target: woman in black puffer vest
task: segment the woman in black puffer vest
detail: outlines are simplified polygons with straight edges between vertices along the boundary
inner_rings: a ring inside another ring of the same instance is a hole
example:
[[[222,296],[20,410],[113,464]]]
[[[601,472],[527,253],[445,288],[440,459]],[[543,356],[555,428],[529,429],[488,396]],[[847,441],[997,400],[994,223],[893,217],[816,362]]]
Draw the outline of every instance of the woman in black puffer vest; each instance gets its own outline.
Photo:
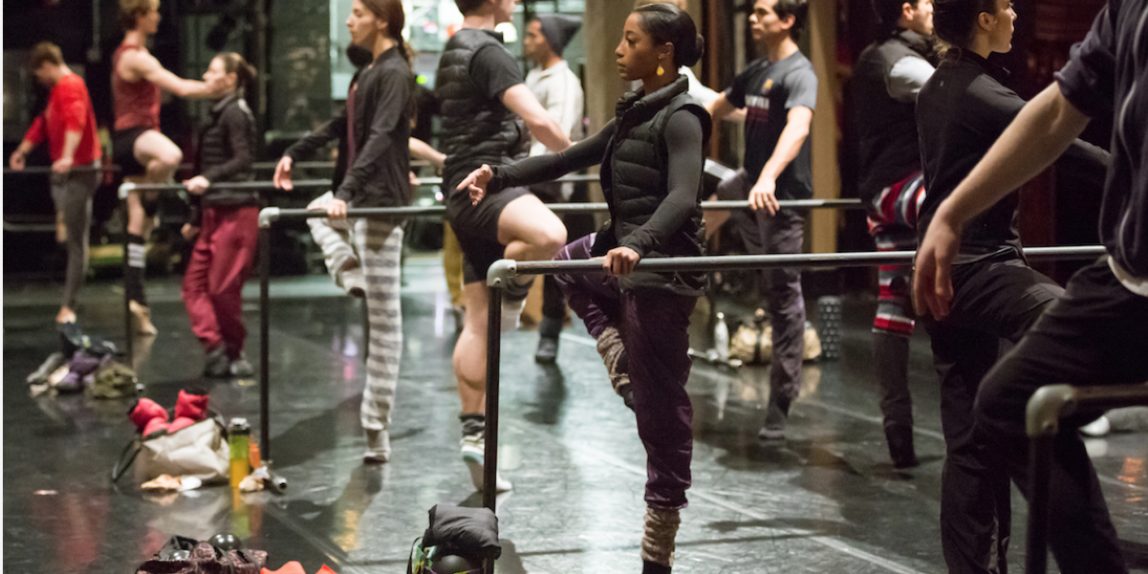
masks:
[[[513,164],[476,169],[458,188],[468,188],[474,202],[505,188],[540,183],[601,162],[601,182],[610,211],[610,223],[599,232],[567,244],[557,259],[570,260],[604,256],[602,274],[558,276],[572,307],[596,339],[615,389],[636,413],[639,435],[647,451],[646,515],[642,549],[645,573],[670,572],[680,509],[686,506],[685,492],[690,484],[692,406],[685,388],[690,368],[687,331],[689,318],[704,281],[703,274],[634,272],[635,265],[643,258],[694,256],[703,254],[700,200],[705,145],[711,122],[704,108],[687,94],[688,80],[678,74],[679,67],[693,65],[701,57],[703,41],[689,15],[672,5],[656,4],[636,9],[626,21],[623,37],[616,51],[621,78],[640,81],[642,88],[620,99],[616,117],[597,134],[560,153],[530,158]]]

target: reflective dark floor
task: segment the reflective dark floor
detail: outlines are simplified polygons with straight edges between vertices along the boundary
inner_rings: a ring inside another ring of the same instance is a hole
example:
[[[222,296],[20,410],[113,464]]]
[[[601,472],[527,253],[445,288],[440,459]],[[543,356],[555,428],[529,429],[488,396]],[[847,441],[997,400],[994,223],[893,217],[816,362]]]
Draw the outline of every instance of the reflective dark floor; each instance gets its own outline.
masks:
[[[436,257],[408,258],[403,301],[406,343],[392,437],[394,451],[391,463],[370,468],[359,463],[364,446],[357,413],[364,374],[360,304],[339,295],[323,276],[274,282],[271,369],[275,469],[291,482],[286,494],[233,495],[226,486],[167,496],[144,495],[127,482],[112,488],[107,472],[134,430],[124,415],[127,401],[92,401],[80,396],[30,398],[22,380],[55,346],[51,328],[57,284],[6,281],[4,288],[4,567],[9,573],[128,572],[174,534],[203,538],[227,530],[270,552],[270,566],[299,559],[310,573],[326,562],[340,573],[403,571],[411,542],[426,526],[426,509],[441,501],[479,505],[457,451],[457,401],[450,363],[454,329]],[[888,463],[869,363],[868,315],[873,307],[863,296],[846,299],[842,360],[808,365],[786,443],[764,447],[755,440],[768,390],[766,369],[745,369],[733,376],[696,363],[689,387],[695,406],[694,484],[680,533],[676,573],[934,573],[944,571],[938,524],[942,446],[936,385],[926,338],[913,341],[912,372],[920,468],[897,472]],[[564,333],[557,367],[543,368],[531,360],[537,335],[527,330],[505,337],[500,461],[516,489],[500,498],[501,534],[505,541],[499,573],[637,573],[645,458],[630,414],[612,394],[592,342],[579,325]],[[1131,569],[1148,573],[1148,439],[1131,432],[1089,441]],[[159,336],[140,359],[139,370],[150,397],[169,405],[181,387],[200,383],[201,351],[190,333],[174,280],[149,284]],[[89,332],[120,336],[119,286],[92,284],[81,315]],[[226,416],[258,417],[258,390],[253,381],[210,382],[212,406]],[[1011,564],[1018,572],[1023,559],[1024,502],[1016,496]],[[246,302],[252,359],[257,348],[255,289]]]

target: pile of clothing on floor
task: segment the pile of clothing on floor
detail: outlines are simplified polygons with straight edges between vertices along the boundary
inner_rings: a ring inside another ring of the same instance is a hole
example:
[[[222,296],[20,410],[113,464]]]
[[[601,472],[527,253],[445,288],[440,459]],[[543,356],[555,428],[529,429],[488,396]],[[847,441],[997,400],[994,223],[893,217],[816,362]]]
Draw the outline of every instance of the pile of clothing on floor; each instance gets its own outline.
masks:
[[[93,398],[112,399],[136,396],[142,389],[134,371],[118,360],[118,351],[114,343],[99,337],[85,334],[77,323],[66,323],[57,325],[59,340],[59,349],[48,356],[38,368],[25,379],[33,398],[48,392],[62,394],[84,393]]]

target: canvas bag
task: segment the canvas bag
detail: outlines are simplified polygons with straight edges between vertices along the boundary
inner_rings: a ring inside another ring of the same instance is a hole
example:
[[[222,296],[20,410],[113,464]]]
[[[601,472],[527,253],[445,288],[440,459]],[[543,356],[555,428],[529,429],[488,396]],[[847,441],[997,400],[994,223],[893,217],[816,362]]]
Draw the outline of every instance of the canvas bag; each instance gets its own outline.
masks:
[[[754,319],[740,324],[730,341],[730,357],[739,359],[745,364],[763,364],[771,361],[773,352],[772,337],[772,327],[763,320]],[[808,361],[815,360],[821,356],[822,350],[820,338],[816,330],[811,323],[806,322],[804,330],[804,349],[803,360]]]
[[[146,482],[163,474],[196,477],[205,483],[227,481],[229,474],[229,447],[224,426],[217,418],[210,417],[174,433],[167,433],[144,439],[136,439],[129,443],[113,471],[113,481],[118,480],[135,461],[135,480],[139,483]]]

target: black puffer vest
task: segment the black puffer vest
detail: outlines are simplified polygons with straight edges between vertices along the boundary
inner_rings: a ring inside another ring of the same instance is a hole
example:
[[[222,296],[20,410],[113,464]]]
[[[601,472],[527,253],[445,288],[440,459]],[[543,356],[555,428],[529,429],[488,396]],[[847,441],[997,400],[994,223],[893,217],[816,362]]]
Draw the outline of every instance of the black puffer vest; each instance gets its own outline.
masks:
[[[850,88],[853,104],[853,122],[858,138],[858,165],[860,170],[859,195],[863,201],[869,202],[885,187],[921,169],[919,145],[914,103],[901,102],[889,97],[887,86],[890,73],[895,64],[905,57],[927,59],[930,49],[926,39],[911,31],[903,30],[884,41],[870,46],[863,51],[856,65]]]
[[[668,193],[668,150],[664,135],[666,125],[674,112],[685,109],[696,115],[702,123],[702,131],[707,142],[712,129],[710,116],[700,104],[688,94],[688,79],[683,75],[673,83],[648,95],[632,91],[618,102],[615,122],[616,130],[601,165],[601,180],[610,215],[610,222],[597,235],[593,249],[594,256],[602,256],[649,220]],[[700,205],[696,205],[689,220],[664,243],[653,248],[645,254],[643,258],[685,257],[699,256],[704,253],[704,229]],[[668,290],[678,294],[696,296],[704,292],[705,273],[654,273],[636,272],[621,280],[622,289],[651,288]],[[702,199],[703,189],[699,183],[698,202]]]
[[[469,173],[483,164],[500,165],[524,157],[528,150],[529,139],[521,120],[498,100],[486,98],[471,79],[469,70],[472,59],[479,49],[489,45],[496,45],[503,49],[499,33],[475,29],[461,29],[448,41],[439,63],[435,93],[439,101],[442,120],[442,150],[447,156],[444,168],[444,183],[450,190]]]

